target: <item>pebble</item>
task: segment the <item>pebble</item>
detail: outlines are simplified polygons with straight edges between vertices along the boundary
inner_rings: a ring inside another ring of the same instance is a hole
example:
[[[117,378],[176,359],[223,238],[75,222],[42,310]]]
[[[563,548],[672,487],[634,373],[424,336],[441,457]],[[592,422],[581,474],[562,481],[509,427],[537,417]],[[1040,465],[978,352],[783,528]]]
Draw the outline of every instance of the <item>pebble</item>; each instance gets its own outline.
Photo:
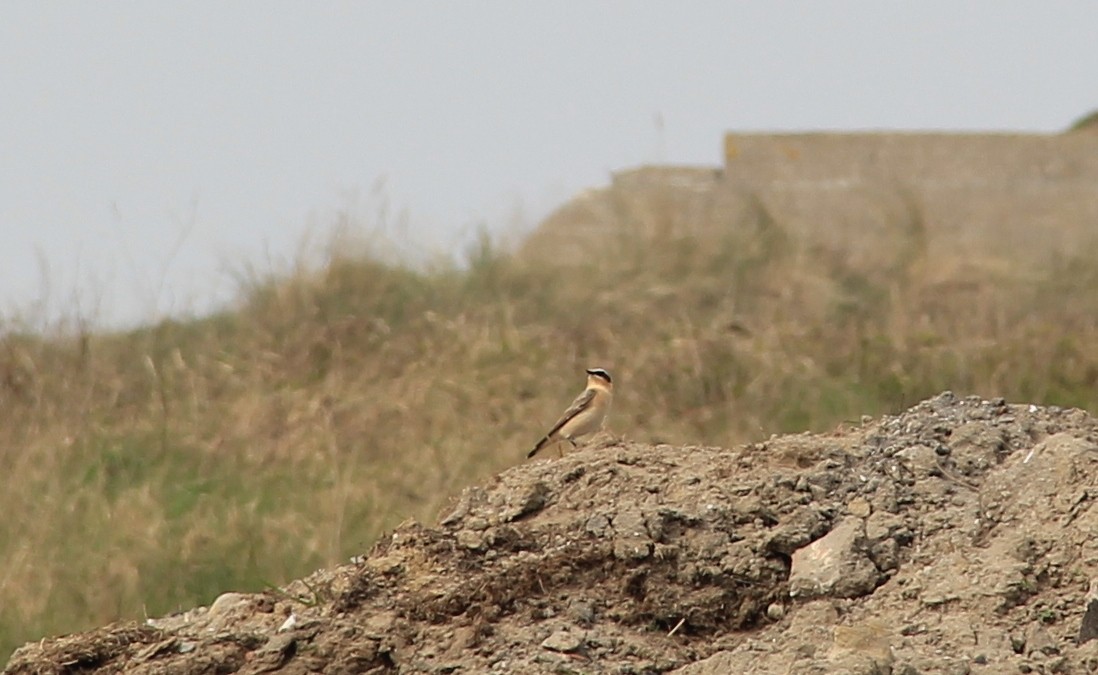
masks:
[[[572,652],[578,650],[582,645],[584,641],[583,636],[568,630],[559,630],[550,635],[549,637],[542,641],[541,646],[546,649],[557,652]]]
[[[851,500],[847,505],[847,511],[853,515],[865,518],[869,516],[872,510],[869,502],[863,497],[858,496]]]

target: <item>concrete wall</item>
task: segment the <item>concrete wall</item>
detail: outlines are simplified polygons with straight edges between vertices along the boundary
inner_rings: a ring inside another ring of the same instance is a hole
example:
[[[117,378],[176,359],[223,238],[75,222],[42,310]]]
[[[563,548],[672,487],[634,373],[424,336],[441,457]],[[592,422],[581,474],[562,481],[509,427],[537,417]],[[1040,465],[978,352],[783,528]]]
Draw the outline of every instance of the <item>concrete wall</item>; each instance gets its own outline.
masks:
[[[1098,242],[1098,133],[1080,132],[1061,134],[934,134],[898,133],[727,134],[723,143],[724,167],[645,167],[617,173],[607,188],[588,191],[555,211],[530,237],[522,254],[534,257],[583,258],[589,249],[623,237],[641,237],[663,230],[685,236],[702,236],[742,224],[761,209],[807,246],[824,246],[866,263],[886,256],[917,228],[926,234],[929,255],[998,261],[1041,268]]]

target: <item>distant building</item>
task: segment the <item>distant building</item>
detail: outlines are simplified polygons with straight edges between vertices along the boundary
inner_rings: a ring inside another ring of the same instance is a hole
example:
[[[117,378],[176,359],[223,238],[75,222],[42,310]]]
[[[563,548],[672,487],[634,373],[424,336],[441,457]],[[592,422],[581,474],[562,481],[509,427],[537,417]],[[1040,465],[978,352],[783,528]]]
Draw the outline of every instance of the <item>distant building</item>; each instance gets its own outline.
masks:
[[[749,227],[761,217],[808,247],[825,247],[866,263],[887,259],[896,246],[916,235],[922,239],[926,255],[952,257],[962,262],[1045,266],[1059,257],[1077,255],[1098,243],[1098,133],[1074,131],[1061,134],[867,133],[726,134],[723,145],[724,167],[643,167],[614,174],[610,186],[585,192],[553,213],[528,240],[524,253],[561,259],[582,259],[595,241],[652,236],[703,236],[731,227]]]

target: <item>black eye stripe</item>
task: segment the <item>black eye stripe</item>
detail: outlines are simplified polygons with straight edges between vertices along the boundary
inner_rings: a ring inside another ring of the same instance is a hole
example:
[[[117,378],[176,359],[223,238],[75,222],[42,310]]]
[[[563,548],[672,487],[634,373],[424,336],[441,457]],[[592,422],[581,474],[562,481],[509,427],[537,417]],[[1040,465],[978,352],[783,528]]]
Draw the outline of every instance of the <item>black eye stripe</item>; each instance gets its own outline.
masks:
[[[609,383],[612,383],[612,379],[610,375],[606,370],[599,368],[595,368],[593,369],[587,369],[586,372],[590,375],[599,377]]]

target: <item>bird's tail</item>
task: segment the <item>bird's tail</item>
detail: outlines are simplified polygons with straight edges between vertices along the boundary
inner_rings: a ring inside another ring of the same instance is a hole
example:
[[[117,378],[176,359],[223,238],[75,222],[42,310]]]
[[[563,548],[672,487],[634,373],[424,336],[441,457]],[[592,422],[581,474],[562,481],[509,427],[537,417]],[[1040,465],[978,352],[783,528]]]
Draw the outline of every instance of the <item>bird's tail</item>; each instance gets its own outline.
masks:
[[[545,435],[542,439],[538,441],[534,448],[529,451],[526,456],[528,459],[533,457],[541,450],[550,443],[550,439],[549,435]]]

